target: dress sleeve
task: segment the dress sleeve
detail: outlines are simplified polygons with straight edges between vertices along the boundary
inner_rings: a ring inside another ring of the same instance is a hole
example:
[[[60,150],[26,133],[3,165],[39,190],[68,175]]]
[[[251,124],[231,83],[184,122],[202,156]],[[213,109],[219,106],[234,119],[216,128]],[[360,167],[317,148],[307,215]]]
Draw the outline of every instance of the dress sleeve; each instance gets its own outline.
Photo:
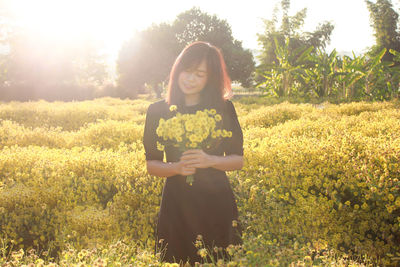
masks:
[[[145,156],[146,160],[158,160],[163,161],[164,152],[157,149],[157,142],[159,138],[156,133],[156,130],[159,122],[160,116],[156,109],[154,104],[151,104],[148,108],[146,115],[143,138],[143,143],[145,151]]]
[[[225,146],[225,155],[235,154],[238,155],[243,156],[243,135],[242,130],[239,123],[236,111],[232,102],[231,101],[227,101],[227,113],[228,117],[226,119],[227,121],[226,126],[227,130],[233,131],[232,132],[232,137],[226,139]]]

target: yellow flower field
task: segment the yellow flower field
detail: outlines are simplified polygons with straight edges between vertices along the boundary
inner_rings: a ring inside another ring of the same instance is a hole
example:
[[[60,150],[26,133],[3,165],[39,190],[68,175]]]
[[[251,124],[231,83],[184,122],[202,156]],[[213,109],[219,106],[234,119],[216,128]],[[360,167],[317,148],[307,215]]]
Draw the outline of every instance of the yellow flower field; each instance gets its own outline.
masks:
[[[242,99],[233,101],[244,133],[245,166],[241,171],[227,172],[237,200],[241,222],[245,225],[243,246],[226,247],[230,259],[213,258],[210,251],[198,244],[199,252],[204,259],[203,266],[273,266],[290,265],[307,266],[379,264],[388,266],[400,264],[400,106],[398,102],[353,103],[337,105],[325,103],[321,106],[284,103],[266,106],[261,100]],[[91,101],[75,102],[21,102],[0,103],[0,266],[176,266],[159,261],[158,255],[153,255],[155,226],[164,179],[146,174],[142,137],[147,106],[155,100],[122,100],[110,98],[102,98]]]

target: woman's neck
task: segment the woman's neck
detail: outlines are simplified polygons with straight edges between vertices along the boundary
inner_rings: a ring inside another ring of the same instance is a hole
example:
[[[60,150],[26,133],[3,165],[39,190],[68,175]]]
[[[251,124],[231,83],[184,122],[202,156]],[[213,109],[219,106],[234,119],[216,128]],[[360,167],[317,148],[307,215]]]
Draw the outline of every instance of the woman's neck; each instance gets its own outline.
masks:
[[[200,101],[200,95],[198,94],[194,94],[192,95],[185,95],[185,105],[188,106],[192,106],[198,104]]]

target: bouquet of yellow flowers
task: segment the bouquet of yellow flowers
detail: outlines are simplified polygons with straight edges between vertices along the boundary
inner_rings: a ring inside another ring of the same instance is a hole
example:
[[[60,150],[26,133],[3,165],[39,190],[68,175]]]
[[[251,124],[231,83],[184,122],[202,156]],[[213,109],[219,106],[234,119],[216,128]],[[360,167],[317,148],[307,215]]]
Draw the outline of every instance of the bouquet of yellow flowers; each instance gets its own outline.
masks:
[[[209,148],[214,141],[223,138],[228,138],[232,136],[232,132],[224,129],[218,129],[218,124],[222,119],[221,115],[217,113],[215,109],[206,109],[197,111],[195,114],[182,114],[176,111],[178,108],[174,105],[170,105],[170,112],[176,112],[174,117],[166,120],[162,118],[159,120],[159,124],[156,130],[156,134],[162,139],[161,143],[157,141],[157,150],[164,151],[166,145],[172,145],[178,148],[181,153],[188,149]],[[194,178],[193,174],[186,177],[186,182],[192,185]]]

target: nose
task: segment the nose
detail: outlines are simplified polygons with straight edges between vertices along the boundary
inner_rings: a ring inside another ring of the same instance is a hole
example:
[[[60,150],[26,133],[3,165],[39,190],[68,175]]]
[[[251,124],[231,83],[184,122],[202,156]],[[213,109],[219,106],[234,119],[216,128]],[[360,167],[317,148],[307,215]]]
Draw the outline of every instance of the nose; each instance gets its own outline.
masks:
[[[189,81],[193,81],[195,77],[195,74],[193,73],[188,73],[187,76],[187,80]]]

